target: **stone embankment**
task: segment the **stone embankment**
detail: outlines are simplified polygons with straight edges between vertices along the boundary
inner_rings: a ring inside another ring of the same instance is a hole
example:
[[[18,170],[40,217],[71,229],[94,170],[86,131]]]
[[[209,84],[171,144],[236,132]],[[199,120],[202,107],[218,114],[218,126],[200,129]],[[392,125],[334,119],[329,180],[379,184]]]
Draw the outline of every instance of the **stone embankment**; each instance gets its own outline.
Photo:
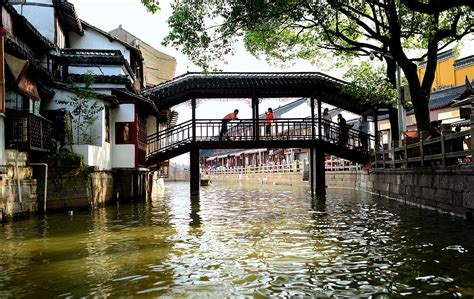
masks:
[[[432,209],[471,219],[474,212],[474,170],[470,168],[454,168],[450,169],[425,168],[421,169],[383,169],[348,171],[326,171],[326,185],[330,188],[334,187],[341,188],[349,188],[372,193],[381,196],[400,201],[423,208]],[[298,186],[297,185],[309,186],[309,182],[303,180],[303,173],[260,173],[238,174],[221,174],[211,176],[212,181],[241,181],[247,183],[255,183]]]
[[[113,198],[113,186],[112,173],[109,171],[94,171],[84,168],[68,171],[61,174],[57,173],[51,176],[48,180],[48,193],[47,210],[66,210],[80,208],[84,209],[103,205]],[[42,190],[38,189],[40,194]]]

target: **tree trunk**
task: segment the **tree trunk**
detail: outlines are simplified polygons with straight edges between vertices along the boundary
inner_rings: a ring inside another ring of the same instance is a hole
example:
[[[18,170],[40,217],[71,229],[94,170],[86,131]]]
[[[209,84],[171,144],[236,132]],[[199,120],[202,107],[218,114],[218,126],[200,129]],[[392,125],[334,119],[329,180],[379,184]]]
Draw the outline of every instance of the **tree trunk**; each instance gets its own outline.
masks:
[[[389,107],[389,117],[391,132],[391,138],[393,141],[398,140],[400,140],[400,135],[398,125],[398,110],[393,107]],[[392,86],[396,89],[396,64],[394,60],[389,58],[385,58],[387,66],[386,74],[388,79]]]
[[[410,92],[416,119],[418,131],[429,131],[430,127],[430,123],[429,100],[429,94],[425,93],[418,83],[418,86],[414,86],[410,85]]]
[[[411,99],[413,106],[415,114],[417,126],[418,131],[428,131],[430,128],[430,122],[429,103],[430,91],[425,91],[420,83],[417,72],[417,66],[413,63],[408,61],[408,59],[404,59],[399,62],[400,66],[403,71],[408,82],[410,91]]]

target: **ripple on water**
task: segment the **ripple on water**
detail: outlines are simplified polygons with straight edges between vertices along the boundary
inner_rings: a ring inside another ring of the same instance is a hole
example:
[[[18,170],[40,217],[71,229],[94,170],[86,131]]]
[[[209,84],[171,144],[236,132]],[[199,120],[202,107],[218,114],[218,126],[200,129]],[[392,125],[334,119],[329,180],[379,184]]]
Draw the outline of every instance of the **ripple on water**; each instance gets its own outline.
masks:
[[[370,297],[385,298],[401,296],[467,296],[474,287],[473,229],[460,220],[411,207],[349,190],[329,190],[325,200],[311,200],[308,189],[296,187],[259,185],[214,185],[202,192],[199,202],[189,201],[186,184],[170,183],[163,194],[146,203],[122,204],[93,212],[77,212],[72,218],[54,214],[36,221],[8,223],[2,227],[0,250],[0,297],[80,297],[84,296],[107,297],[128,296],[220,298],[225,297]]]

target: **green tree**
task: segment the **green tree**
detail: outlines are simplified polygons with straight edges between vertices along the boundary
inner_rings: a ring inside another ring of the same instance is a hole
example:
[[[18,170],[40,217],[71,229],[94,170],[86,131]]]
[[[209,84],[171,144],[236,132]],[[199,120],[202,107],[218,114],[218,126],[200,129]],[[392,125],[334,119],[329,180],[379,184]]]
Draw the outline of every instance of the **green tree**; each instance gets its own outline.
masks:
[[[379,107],[383,107],[388,109],[391,128],[392,140],[399,140],[398,120],[397,109],[396,110],[397,104],[398,93],[394,86],[386,76],[386,69],[382,67],[376,69],[373,65],[363,61],[361,64],[352,66],[344,75],[344,79],[350,82],[349,84],[345,85],[343,89],[345,93],[349,94],[357,98],[362,99],[367,103],[377,108]]]
[[[88,71],[85,75],[85,80],[83,88],[74,82],[69,82],[69,87],[74,94],[67,99],[56,101],[57,103],[71,107],[71,112],[74,117],[72,121],[76,136],[76,142],[79,144],[95,144],[96,138],[95,132],[93,131],[93,127],[98,118],[99,112],[105,108],[98,101],[93,101],[97,96],[95,92],[91,87],[95,81],[94,75]]]
[[[155,0],[141,0],[142,4],[146,7],[148,11],[152,13],[156,13],[159,9],[159,1]]]
[[[261,0],[207,1],[185,1],[176,1],[173,7],[173,13],[168,20],[171,30],[165,40],[165,44],[182,48],[183,53],[189,56],[191,60],[205,69],[209,68],[210,62],[223,60],[226,54],[232,53],[236,40],[243,39],[246,49],[255,56],[284,61],[290,61],[298,58],[318,62],[327,58],[329,53],[337,57],[339,62],[346,62],[355,57],[368,56],[374,53],[381,58],[385,58],[387,74],[391,82],[395,77],[395,62],[401,67],[407,79],[419,130],[428,130],[430,121],[428,104],[437,62],[437,53],[457,41],[474,32],[472,1],[460,0],[447,1],[441,0],[308,0],[285,0],[279,1]],[[423,60],[427,60],[426,72],[420,83],[417,72],[417,63]],[[419,54],[411,58],[407,53],[412,53],[415,48]]]

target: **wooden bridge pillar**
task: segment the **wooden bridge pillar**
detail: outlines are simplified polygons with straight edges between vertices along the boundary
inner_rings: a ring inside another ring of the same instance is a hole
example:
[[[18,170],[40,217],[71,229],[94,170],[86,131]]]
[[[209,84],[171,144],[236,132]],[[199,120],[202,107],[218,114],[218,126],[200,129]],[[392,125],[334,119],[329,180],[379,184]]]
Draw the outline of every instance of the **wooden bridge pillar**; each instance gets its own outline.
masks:
[[[311,153],[310,166],[312,174],[311,179],[311,187],[312,192],[316,192],[316,194],[321,194],[326,192],[325,173],[325,154],[322,148],[311,147]]]
[[[193,147],[190,151],[190,192],[191,196],[199,196],[200,180],[200,175],[199,154],[199,150],[197,147]]]
[[[259,100],[257,97],[253,97],[251,101],[252,110],[253,128],[253,140],[259,140]]]

